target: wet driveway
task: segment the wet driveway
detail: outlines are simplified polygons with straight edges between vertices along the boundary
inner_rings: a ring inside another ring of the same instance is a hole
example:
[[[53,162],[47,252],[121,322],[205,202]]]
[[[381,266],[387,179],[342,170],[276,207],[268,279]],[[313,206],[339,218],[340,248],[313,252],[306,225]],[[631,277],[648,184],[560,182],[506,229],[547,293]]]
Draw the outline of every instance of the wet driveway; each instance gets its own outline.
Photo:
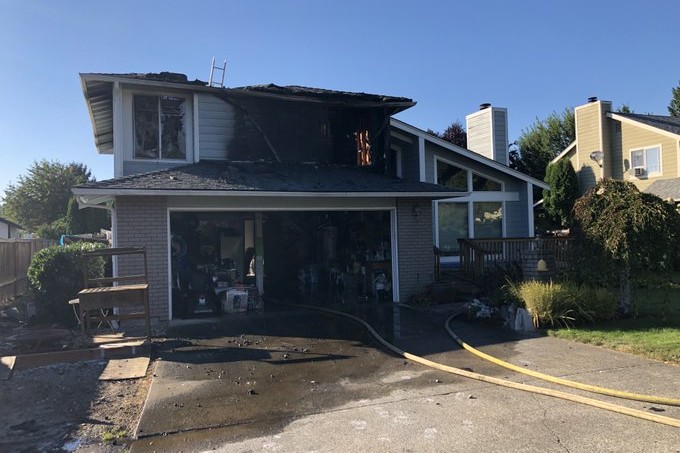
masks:
[[[571,451],[598,451],[597,447],[622,445],[616,429],[609,428],[608,435],[592,430],[604,423],[615,423],[622,432],[631,427],[645,428],[645,434],[636,438],[641,448],[655,438],[656,451],[674,451],[672,437],[678,430],[569,403],[500,388],[437,371],[406,361],[383,350],[362,328],[345,319],[310,311],[278,308],[259,315],[228,318],[206,323],[189,322],[173,327],[170,339],[160,347],[157,370],[137,433],[140,439],[132,447],[132,452],[159,451],[405,451],[565,451],[563,441],[576,431]],[[458,322],[454,327],[462,336],[492,355],[562,375],[575,374],[574,364],[590,373],[591,381],[649,381],[650,376],[671,372],[664,388],[652,389],[670,396],[680,379],[678,368],[664,366],[628,356],[579,346],[574,348],[559,340],[534,338],[519,342],[507,332]],[[403,349],[447,364],[506,379],[514,374],[480,360],[459,349],[445,334],[442,326],[447,314],[423,314],[410,310],[377,304],[344,308],[369,321],[384,336]],[[571,362],[545,347],[569,349],[581,362]],[[521,449],[519,443],[531,435],[544,433]],[[634,444],[627,443],[628,451],[638,451]],[[675,407],[669,415],[680,416]],[[633,407],[640,408],[640,403],[627,403]],[[556,421],[547,414],[558,414]],[[530,381],[522,376],[514,380]]]

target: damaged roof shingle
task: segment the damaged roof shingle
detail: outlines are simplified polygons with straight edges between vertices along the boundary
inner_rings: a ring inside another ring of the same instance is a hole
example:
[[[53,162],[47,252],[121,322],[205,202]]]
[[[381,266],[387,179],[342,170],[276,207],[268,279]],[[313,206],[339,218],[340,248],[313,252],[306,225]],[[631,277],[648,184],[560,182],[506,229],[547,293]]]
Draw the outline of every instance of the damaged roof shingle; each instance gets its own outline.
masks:
[[[366,193],[423,193],[449,195],[453,193],[448,189],[434,184],[403,180],[399,178],[376,174],[367,168],[320,164],[252,162],[214,162],[202,161],[198,163],[158,171],[85,184],[75,187],[79,189],[97,189],[123,193],[127,191],[165,191],[242,192],[317,193],[347,193],[351,194]]]

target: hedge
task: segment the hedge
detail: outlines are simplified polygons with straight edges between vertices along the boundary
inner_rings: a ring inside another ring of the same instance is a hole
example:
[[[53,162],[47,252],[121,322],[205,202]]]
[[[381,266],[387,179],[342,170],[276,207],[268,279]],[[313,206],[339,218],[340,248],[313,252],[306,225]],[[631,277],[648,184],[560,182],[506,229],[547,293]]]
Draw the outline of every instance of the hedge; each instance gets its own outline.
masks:
[[[78,292],[83,288],[83,271],[84,261],[81,256],[82,252],[105,248],[103,244],[80,242],[62,246],[53,246],[41,250],[34,255],[28,269],[28,279],[30,287],[35,297],[37,321],[43,322],[56,323],[72,327],[77,323],[68,301],[76,297]],[[104,276],[105,263],[103,259],[87,260],[90,264],[86,274],[91,277],[100,277]]]

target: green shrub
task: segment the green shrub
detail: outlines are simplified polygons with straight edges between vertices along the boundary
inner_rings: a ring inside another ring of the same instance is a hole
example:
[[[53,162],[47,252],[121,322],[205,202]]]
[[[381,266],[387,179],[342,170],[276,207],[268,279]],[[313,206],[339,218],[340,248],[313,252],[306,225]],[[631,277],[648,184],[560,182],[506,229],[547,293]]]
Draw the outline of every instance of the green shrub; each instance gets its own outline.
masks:
[[[612,319],[616,312],[617,301],[614,295],[606,289],[574,284],[570,282],[558,283],[551,282],[545,283],[533,280],[528,280],[517,284],[509,283],[508,287],[511,297],[525,306],[531,315],[535,327],[570,327],[581,323]]]
[[[581,303],[583,307],[591,312],[593,317],[592,321],[600,321],[613,319],[616,315],[618,302],[615,294],[605,288],[597,288],[583,287]]]
[[[83,288],[83,266],[84,261],[81,256],[82,252],[106,247],[100,244],[80,242],[62,246],[53,246],[41,250],[34,255],[28,270],[28,278],[31,289],[35,295],[36,309],[36,315],[39,321],[62,324],[68,326],[74,326],[75,318],[67,302],[76,297],[77,293]],[[92,277],[100,277],[104,275],[104,259],[93,260],[87,260],[90,264],[86,274]]]
[[[48,239],[59,240],[62,235],[69,233],[68,225],[66,219],[62,217],[48,224],[44,224],[40,225],[36,228],[35,232],[39,238],[44,239]]]

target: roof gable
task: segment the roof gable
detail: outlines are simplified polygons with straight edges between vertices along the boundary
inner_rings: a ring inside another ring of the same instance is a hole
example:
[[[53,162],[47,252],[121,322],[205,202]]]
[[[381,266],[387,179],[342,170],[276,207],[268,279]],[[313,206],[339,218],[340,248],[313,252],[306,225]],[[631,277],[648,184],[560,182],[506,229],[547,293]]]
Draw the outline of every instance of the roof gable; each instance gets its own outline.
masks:
[[[13,227],[20,229],[22,229],[22,227],[14,222],[9,220],[2,217],[0,217],[0,222],[3,223],[7,224],[8,226]]]
[[[472,151],[453,144],[416,127],[391,117],[390,124],[393,128],[416,135],[418,137],[435,144],[452,152],[453,153],[480,163],[492,168],[500,172],[547,190],[550,186],[544,182],[511,168],[503,164]]]
[[[637,125],[656,130],[656,132],[663,133],[666,135],[671,135],[676,138],[680,138],[680,118],[658,115],[647,115],[631,113],[617,113],[612,112],[607,115],[613,119],[624,122],[632,123]]]

